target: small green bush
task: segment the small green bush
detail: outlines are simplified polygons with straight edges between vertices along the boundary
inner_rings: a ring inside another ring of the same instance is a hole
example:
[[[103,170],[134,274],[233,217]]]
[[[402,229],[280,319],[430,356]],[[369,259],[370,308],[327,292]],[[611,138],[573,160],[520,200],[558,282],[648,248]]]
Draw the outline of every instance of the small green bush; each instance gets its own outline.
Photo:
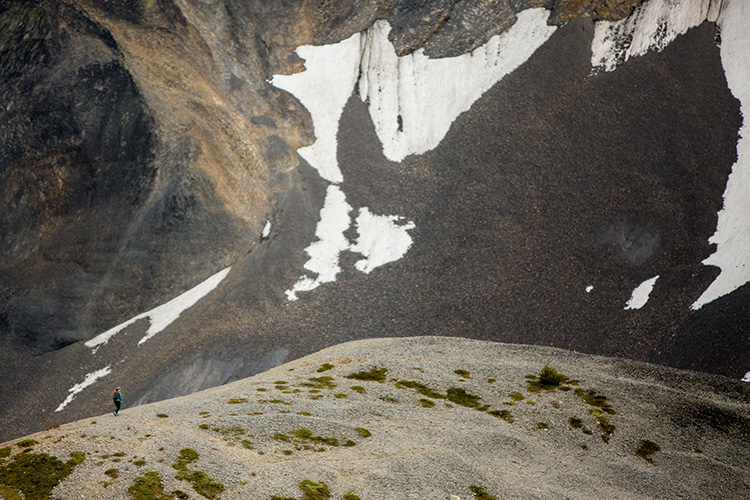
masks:
[[[329,363],[323,363],[317,370],[317,372],[324,372],[334,368],[334,365],[333,365]]]
[[[152,471],[148,471],[142,476],[135,478],[134,482],[135,483],[128,488],[128,494],[134,498],[134,500],[167,500],[171,497],[164,494],[164,486],[158,472]]]
[[[356,392],[361,393],[366,393],[366,390],[361,386],[352,386],[351,389]]]
[[[140,467],[145,465],[146,463],[146,461],[144,460],[137,460],[133,462],[134,465]]]
[[[25,439],[20,441],[17,444],[19,447],[26,448],[33,446],[39,443],[37,441],[33,439]]]
[[[370,431],[367,429],[362,427],[358,427],[354,430],[356,430],[362,438],[368,438],[372,435]]]
[[[353,373],[346,376],[346,378],[359,380],[366,381],[374,381],[382,383],[386,381],[386,376],[387,368],[380,368],[373,366],[370,370]]]
[[[496,500],[496,497],[488,493],[483,487],[476,485],[470,485],[470,489],[473,495],[476,500]]]
[[[541,385],[547,387],[556,387],[566,380],[565,376],[559,373],[553,368],[546,364],[540,372],[538,380]]]
[[[647,440],[642,440],[639,445],[635,453],[637,455],[650,463],[653,463],[652,456],[661,449],[659,445],[653,441]]]
[[[303,492],[303,500],[325,500],[330,498],[331,494],[329,489],[325,482],[315,483],[309,480],[305,480],[300,483],[299,487]]]
[[[466,370],[462,369],[456,369],[458,370],[454,370],[454,373],[464,378],[470,378],[470,372]]]
[[[117,479],[119,476],[119,470],[116,468],[111,468],[107,470],[103,473],[113,479]]]
[[[5,458],[11,455],[11,447],[3,447],[5,448],[0,448],[0,458]]]
[[[159,413],[155,415],[159,418],[168,418],[168,414],[160,413]]]

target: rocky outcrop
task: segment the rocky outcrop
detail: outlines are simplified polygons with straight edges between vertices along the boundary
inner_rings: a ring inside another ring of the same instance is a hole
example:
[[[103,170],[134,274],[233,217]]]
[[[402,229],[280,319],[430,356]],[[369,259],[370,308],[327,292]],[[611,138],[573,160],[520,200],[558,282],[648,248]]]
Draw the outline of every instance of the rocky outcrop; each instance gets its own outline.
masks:
[[[0,445],[0,497],[9,492],[51,492],[51,498],[134,498],[148,487],[154,498],[268,499],[273,498],[424,498],[447,499],[590,498],[594,497],[715,499],[746,498],[750,493],[747,477],[750,453],[745,445],[750,437],[750,386],[737,381],[640,363],[584,355],[551,348],[509,345],[439,337],[360,341],[339,345],[223,387],[137,408],[128,408],[128,387],[123,387],[126,407],[117,417],[108,412]],[[102,381],[85,390],[97,392],[106,408],[112,388]],[[47,473],[45,481],[33,482],[35,476]],[[320,497],[303,496],[318,490]]]

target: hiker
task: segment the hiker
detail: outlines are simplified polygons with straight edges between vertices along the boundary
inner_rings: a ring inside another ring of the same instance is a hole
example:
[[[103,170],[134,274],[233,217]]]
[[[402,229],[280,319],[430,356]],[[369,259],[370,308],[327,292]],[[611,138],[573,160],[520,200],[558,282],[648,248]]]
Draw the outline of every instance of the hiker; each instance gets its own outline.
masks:
[[[113,400],[115,404],[116,408],[116,410],[112,413],[116,416],[120,415],[119,414],[119,412],[123,399],[122,393],[120,387],[117,387],[113,395]]]

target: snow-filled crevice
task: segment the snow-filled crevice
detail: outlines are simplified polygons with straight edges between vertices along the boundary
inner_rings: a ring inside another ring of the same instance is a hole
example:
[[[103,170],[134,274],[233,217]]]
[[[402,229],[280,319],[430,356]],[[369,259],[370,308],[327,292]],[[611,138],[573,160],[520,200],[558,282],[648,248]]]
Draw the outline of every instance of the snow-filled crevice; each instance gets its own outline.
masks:
[[[323,46],[305,46],[297,48],[297,54],[305,60],[305,71],[292,75],[274,75],[271,84],[292,93],[310,112],[316,141],[298,152],[327,182],[334,184],[328,188],[316,231],[316,240],[305,250],[309,257],[303,268],[318,275],[313,278],[304,273],[286,294],[289,300],[298,300],[298,293],[312,290],[324,283],[334,281],[340,271],[339,256],[344,250],[359,253],[365,257],[354,264],[357,270],[366,274],[383,265],[400,259],[413,244],[409,233],[416,225],[402,216],[373,214],[367,207],[360,207],[356,223],[358,237],[356,242],[350,242],[343,236],[351,224],[350,212],[355,209],[347,203],[343,188],[344,179],[337,161],[337,133],[344,106],[357,86],[362,100],[366,103],[385,157],[392,161],[400,161],[412,154],[422,154],[438,146],[456,118],[495,84],[526,61],[557,29],[546,24],[550,12],[544,9],[529,9],[518,14],[516,23],[504,33],[493,37],[484,45],[467,54],[453,58],[429,59],[421,49],[407,56],[399,57],[387,37],[390,27],[386,21],[378,21],[364,33],[354,35],[339,43]]]

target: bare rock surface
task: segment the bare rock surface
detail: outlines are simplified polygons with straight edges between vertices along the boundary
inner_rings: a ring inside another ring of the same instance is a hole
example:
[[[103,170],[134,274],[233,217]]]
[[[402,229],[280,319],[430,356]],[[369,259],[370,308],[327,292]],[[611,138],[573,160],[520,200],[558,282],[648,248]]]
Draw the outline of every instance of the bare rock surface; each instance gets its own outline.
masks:
[[[9,483],[7,472],[23,454],[51,454],[64,461],[77,451],[87,455],[53,491],[51,498],[130,498],[135,485],[157,474],[165,494],[181,490],[185,498],[207,498],[238,499],[301,498],[308,481],[328,488],[333,499],[351,492],[364,499],[471,498],[478,486],[495,498],[660,498],[708,499],[747,498],[750,493],[750,449],[750,387],[735,380],[630,361],[586,355],[558,349],[439,337],[355,341],[337,345],[247,379],[184,397],[127,409],[127,404],[118,417],[109,413],[63,425],[0,446],[7,456],[0,460],[0,478]],[[538,376],[546,364],[564,376],[559,387],[540,387]],[[103,408],[109,404],[110,388],[97,384]]]

